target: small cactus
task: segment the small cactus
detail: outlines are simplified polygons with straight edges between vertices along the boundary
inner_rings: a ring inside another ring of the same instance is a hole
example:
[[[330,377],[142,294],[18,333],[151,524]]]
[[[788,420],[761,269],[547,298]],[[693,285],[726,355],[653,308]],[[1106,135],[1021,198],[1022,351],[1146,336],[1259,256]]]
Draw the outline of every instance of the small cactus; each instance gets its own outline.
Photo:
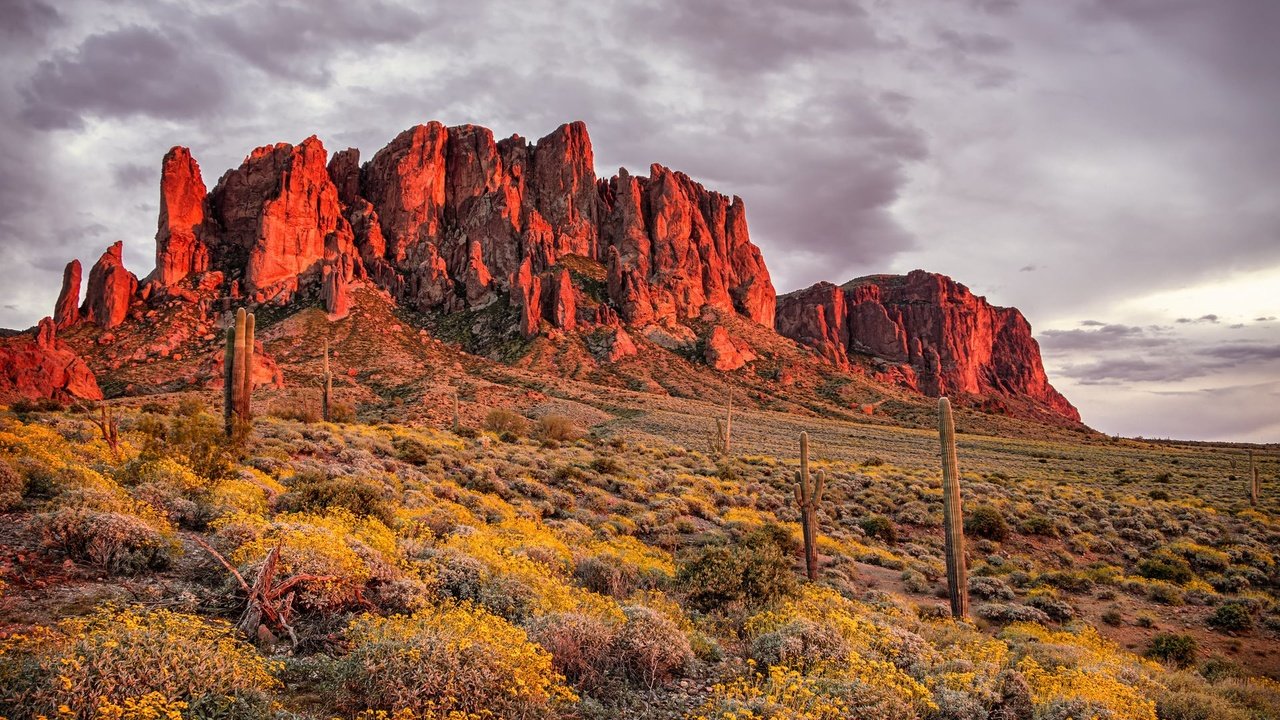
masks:
[[[732,391],[730,391],[727,401],[725,419],[715,418],[716,430],[714,435],[709,438],[709,447],[713,455],[719,458],[725,458],[730,454],[731,448],[732,416],[733,405],[732,400]]]
[[[943,510],[948,593],[953,618],[965,618],[968,612],[967,570],[965,564],[964,532],[954,426],[949,400],[942,396],[939,400],[939,426],[941,447],[944,503]]]
[[[454,387],[452,395],[453,412],[452,421],[452,430],[455,434],[459,432],[461,428],[460,407],[460,402],[458,392]]]
[[[816,514],[817,505],[821,502],[826,480],[825,471],[817,470],[811,478],[809,470],[808,443],[808,432],[800,432],[800,468],[796,473],[795,497],[800,510],[804,543],[806,574],[810,582],[817,579],[817,557],[816,546],[818,532]]]
[[[251,422],[252,373],[254,358],[254,315],[241,308],[236,313],[234,325],[228,328],[226,351],[224,359],[224,422],[226,435],[231,438],[239,426],[247,428]]]
[[[1250,486],[1250,502],[1252,507],[1257,507],[1258,503],[1259,489],[1259,482],[1257,469],[1254,460],[1254,453],[1250,449],[1249,454]]]
[[[322,417],[325,422],[331,422],[332,382],[332,374],[330,369],[329,356],[329,343],[327,338],[324,343],[323,369],[322,380]]]

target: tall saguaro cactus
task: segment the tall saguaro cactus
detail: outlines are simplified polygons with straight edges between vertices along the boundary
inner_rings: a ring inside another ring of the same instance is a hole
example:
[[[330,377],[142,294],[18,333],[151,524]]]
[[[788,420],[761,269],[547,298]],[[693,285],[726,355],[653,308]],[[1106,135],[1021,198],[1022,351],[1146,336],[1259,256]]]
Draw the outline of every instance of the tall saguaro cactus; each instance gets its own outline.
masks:
[[[332,380],[332,374],[330,369],[329,354],[329,342],[326,337],[324,345],[322,385],[322,417],[325,422],[331,422]]]
[[[224,364],[224,424],[227,437],[233,436],[237,423],[247,427],[251,420],[252,375],[254,358],[254,315],[241,308],[236,313],[234,325],[228,328]]]
[[[967,572],[966,567],[960,485],[953,419],[949,400],[942,396],[939,400],[939,426],[942,458],[943,510],[948,591],[952,615],[956,618],[966,617],[968,613]]]
[[[1252,449],[1249,452],[1250,486],[1250,498],[1251,506],[1255,507],[1258,505],[1259,485],[1258,474],[1254,459],[1254,453]]]
[[[716,434],[710,438],[709,444],[714,455],[723,458],[728,457],[731,451],[731,443],[733,398],[731,390],[727,398],[726,416],[723,422],[720,418],[715,418]]]
[[[817,470],[811,478],[809,469],[808,442],[807,432],[800,432],[800,468],[796,473],[795,495],[800,511],[805,553],[806,575],[811,582],[817,578],[817,555],[816,546],[818,532],[816,514],[817,505],[821,502],[826,480],[825,471]]]

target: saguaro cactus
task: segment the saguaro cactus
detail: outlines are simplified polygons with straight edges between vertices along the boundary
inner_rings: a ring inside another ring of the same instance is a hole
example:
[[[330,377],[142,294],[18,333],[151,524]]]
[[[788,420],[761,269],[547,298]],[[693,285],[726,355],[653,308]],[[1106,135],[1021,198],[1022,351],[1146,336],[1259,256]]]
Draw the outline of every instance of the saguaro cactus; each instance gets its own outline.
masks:
[[[731,441],[733,400],[732,391],[729,392],[726,407],[726,416],[723,422],[720,418],[715,418],[716,430],[715,435],[710,438],[709,443],[712,453],[718,457],[727,457],[731,450]]]
[[[322,417],[325,422],[331,422],[332,379],[329,360],[329,342],[325,338],[324,347],[323,363],[322,386]]]
[[[796,473],[795,495],[800,511],[804,542],[806,573],[809,580],[817,580],[817,557],[816,546],[818,530],[816,516],[816,509],[825,489],[825,470],[816,470],[811,479],[808,462],[808,439],[807,432],[800,432],[800,468]]]
[[[461,429],[460,406],[459,394],[456,388],[454,388],[452,394],[453,413],[452,420],[452,431],[457,434]]]
[[[952,615],[956,618],[966,617],[968,612],[967,573],[965,558],[962,509],[953,417],[949,400],[942,396],[939,400],[939,426],[941,446],[943,497],[944,502],[943,511],[948,591]]]
[[[1250,449],[1249,454],[1250,486],[1250,498],[1251,506],[1255,507],[1258,505],[1259,485],[1258,474],[1254,459],[1254,453]]]
[[[234,325],[228,328],[224,364],[224,422],[226,435],[230,438],[235,432],[237,423],[247,426],[251,420],[252,373],[254,358],[254,315],[241,308],[237,311]]]

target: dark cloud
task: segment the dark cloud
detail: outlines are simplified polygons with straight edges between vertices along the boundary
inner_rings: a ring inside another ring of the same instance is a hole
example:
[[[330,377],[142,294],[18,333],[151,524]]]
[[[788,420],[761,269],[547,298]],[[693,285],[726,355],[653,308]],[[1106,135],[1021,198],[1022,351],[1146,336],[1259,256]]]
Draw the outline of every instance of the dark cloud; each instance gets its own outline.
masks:
[[[203,29],[202,37],[219,41],[234,54],[268,75],[310,83],[328,84],[332,78],[331,66],[346,51],[369,51],[378,45],[410,42],[435,22],[456,22],[462,18],[433,18],[415,9],[390,2],[367,2],[355,3],[327,0],[321,2],[297,2],[269,3],[250,12],[231,11],[200,16],[194,22]]]
[[[217,64],[199,49],[204,45],[179,33],[134,25],[90,36],[73,51],[59,53],[51,59],[41,62],[22,92],[26,104],[20,116],[31,126],[40,129],[75,129],[83,127],[86,117],[125,119],[138,116],[167,120],[188,120],[215,112],[228,95],[228,87]]]
[[[134,162],[122,162],[112,166],[111,171],[116,186],[123,189],[128,189],[142,185],[148,184],[154,181],[158,182],[159,171],[153,167]]]
[[[1102,324],[1095,321],[1086,321],[1080,324],[1097,329],[1047,330],[1038,333],[1041,345],[1056,351],[1075,351],[1166,347],[1180,342],[1159,327],[1144,327],[1119,324]]]
[[[1032,272],[1038,270],[1037,266],[1033,265],[1026,265],[1019,268],[1019,272]]]
[[[850,50],[869,51],[886,44],[877,35],[868,15],[859,4],[850,0],[788,0],[765,3],[743,3],[732,0],[707,0],[698,2],[678,2],[659,9],[648,3],[636,3],[623,12],[626,29],[698,63],[708,72],[725,78],[779,71],[792,64],[821,62],[825,57]]]
[[[0,38],[7,44],[13,46],[30,47],[43,41],[48,33],[64,24],[63,18],[55,8],[39,0],[0,0],[0,18],[4,18],[0,25]]]
[[[1185,317],[1178,318],[1175,322],[1179,324],[1206,323],[1215,324],[1219,323],[1219,316],[1215,314],[1207,314],[1194,319]]]
[[[1082,385],[1114,385],[1138,382],[1176,382],[1205,375],[1208,371],[1202,364],[1194,362],[1187,363],[1171,362],[1169,357],[1161,357],[1158,362],[1142,357],[1113,357],[1085,363],[1064,365],[1060,371],[1062,375],[1078,380]]]
[[[1199,351],[1198,354],[1203,357],[1220,359],[1228,362],[1232,365],[1249,362],[1271,362],[1280,361],[1280,344],[1268,344],[1252,342],[1238,342],[1215,345]]]

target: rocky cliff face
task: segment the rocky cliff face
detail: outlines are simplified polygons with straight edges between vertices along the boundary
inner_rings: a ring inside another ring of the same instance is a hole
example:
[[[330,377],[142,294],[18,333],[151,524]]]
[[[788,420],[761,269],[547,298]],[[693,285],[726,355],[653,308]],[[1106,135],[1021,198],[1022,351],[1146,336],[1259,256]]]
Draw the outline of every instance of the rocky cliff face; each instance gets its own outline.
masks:
[[[0,339],[0,402],[9,402],[21,398],[40,398],[97,400],[103,398],[95,377],[83,359],[56,337],[56,327],[53,318],[44,318],[33,332]]]
[[[1024,398],[1078,423],[1079,412],[1049,384],[1043,369],[1038,345],[1032,337],[1029,324],[1017,309],[996,307],[946,276],[917,270],[905,276],[879,275],[856,279],[842,286],[823,283],[778,298],[777,332],[815,349],[825,361],[846,368],[862,357],[884,361],[883,377],[931,396],[969,394],[974,396]]]
[[[406,130],[361,166],[357,149],[335,153],[331,160],[318,139],[259,147],[206,194],[199,166],[184,147],[171,150],[163,162],[156,268],[141,295],[170,291],[206,271],[222,272],[221,291],[226,299],[284,303],[313,292],[335,318],[350,312],[350,283],[367,279],[417,311],[479,310],[504,297],[521,311],[521,332],[530,337],[546,326],[570,331],[583,323],[670,323],[698,316],[704,305],[737,312],[767,327],[773,324],[775,297],[766,266],[748,236],[742,201],[709,191],[682,174],[654,164],[647,179],[622,172],[610,179],[597,179],[590,139],[583,123],[566,124],[532,145],[518,136],[496,141],[489,129],[473,126],[446,127],[434,122]],[[606,310],[581,299],[560,264],[569,256],[599,263],[608,273]],[[109,327],[121,317],[123,283],[101,288],[90,275],[87,318]]]
[[[197,162],[186,148],[175,147],[163,158],[155,269],[142,283],[122,265],[122,246],[117,242],[92,266],[81,303],[80,263],[68,264],[52,324],[63,331],[87,322],[109,330],[128,320],[160,320],[175,307],[188,308],[193,321],[215,325],[221,313],[237,306],[320,302],[333,320],[354,312],[359,285],[375,287],[401,307],[427,313],[478,312],[470,327],[531,338],[550,333],[582,333],[598,362],[615,362],[639,352],[632,336],[701,359],[714,369],[729,373],[757,360],[757,352],[744,339],[751,322],[813,346],[830,364],[849,369],[851,357],[879,357],[881,377],[925,393],[1022,396],[1073,419],[1076,411],[1046,382],[1029,328],[1018,311],[994,308],[944,277],[918,272],[904,278],[872,277],[839,287],[823,283],[778,300],[759,249],[750,240],[742,200],[710,191],[686,175],[655,164],[641,177],[622,169],[610,178],[597,178],[591,140],[583,123],[565,124],[533,144],[518,136],[496,140],[487,128],[470,125],[447,127],[435,122],[407,129],[363,164],[355,148],[330,154],[316,137],[257,148],[208,190]],[[730,333],[720,319],[736,316],[749,322]]]

